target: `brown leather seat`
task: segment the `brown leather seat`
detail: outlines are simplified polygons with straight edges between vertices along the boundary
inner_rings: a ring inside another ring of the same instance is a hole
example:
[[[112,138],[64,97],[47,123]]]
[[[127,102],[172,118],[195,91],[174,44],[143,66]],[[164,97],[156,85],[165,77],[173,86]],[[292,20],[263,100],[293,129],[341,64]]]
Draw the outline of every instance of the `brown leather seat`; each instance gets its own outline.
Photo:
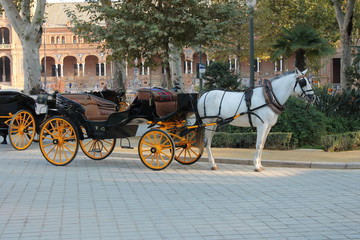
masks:
[[[99,121],[104,121],[108,119],[109,115],[115,112],[116,112],[117,106],[116,104],[110,101],[100,98],[87,94],[64,94],[64,96],[80,104],[84,107],[85,111],[85,116],[88,120]]]
[[[146,89],[140,89],[138,90],[138,94],[137,96],[138,100],[149,101],[150,106],[154,101],[157,115],[160,117],[163,117],[167,115],[176,111],[177,107],[177,94],[164,89],[155,88],[153,89],[148,89],[144,88]]]

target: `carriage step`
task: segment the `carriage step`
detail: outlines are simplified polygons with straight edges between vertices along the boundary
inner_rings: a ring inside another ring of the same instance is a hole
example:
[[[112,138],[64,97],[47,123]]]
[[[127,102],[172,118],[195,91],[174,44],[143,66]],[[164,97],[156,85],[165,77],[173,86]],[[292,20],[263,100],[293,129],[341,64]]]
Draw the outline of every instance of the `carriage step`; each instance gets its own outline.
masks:
[[[120,141],[120,147],[126,149],[133,149],[135,148],[131,146],[130,141],[128,138],[121,138]],[[125,139],[126,139],[128,143],[126,144],[128,145],[123,145],[122,140]]]
[[[128,149],[134,149],[134,147],[128,146],[121,146],[121,148]]]

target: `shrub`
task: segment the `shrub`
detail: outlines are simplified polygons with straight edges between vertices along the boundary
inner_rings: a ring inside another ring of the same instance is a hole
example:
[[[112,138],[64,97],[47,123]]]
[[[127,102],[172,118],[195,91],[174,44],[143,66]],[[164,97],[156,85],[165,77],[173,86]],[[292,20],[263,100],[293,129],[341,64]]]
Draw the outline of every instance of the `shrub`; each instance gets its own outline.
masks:
[[[279,117],[277,124],[273,127],[273,131],[280,132],[292,132],[293,144],[297,144],[298,146],[311,145],[315,146],[320,144],[321,135],[322,136],[326,134],[327,119],[324,114],[318,111],[311,105],[307,104],[303,101],[299,99],[294,97],[290,97],[286,104],[286,109]]]
[[[314,104],[317,110],[323,112],[326,116],[331,117],[343,117],[347,119],[358,120],[360,119],[360,89],[355,89],[339,91],[332,91],[332,89],[328,87],[323,87],[319,88],[314,88],[317,99]]]
[[[230,70],[229,69],[229,64],[224,62],[213,62],[206,68],[206,72],[203,76],[204,81],[205,80],[204,90],[206,91],[215,89],[230,90],[239,90],[243,89],[243,86],[241,85],[241,81],[239,81],[240,77],[239,75],[234,73]]]
[[[345,72],[346,80],[348,84],[348,85],[353,86],[359,88],[360,88],[360,73],[357,65],[353,65],[349,67],[348,67]],[[360,56],[358,52],[358,58],[357,56],[358,60]],[[354,62],[355,64],[355,61]]]
[[[238,147],[245,148],[255,148],[256,144],[256,132],[248,133],[234,133],[216,132],[213,138],[212,147],[221,147],[240,148]],[[292,133],[285,133],[271,132],[268,136],[265,145],[265,149],[271,149],[286,150],[291,148],[291,139]]]
[[[322,140],[323,149],[326,151],[343,151],[355,149],[355,148],[360,147],[360,132],[350,132],[346,133],[329,135],[322,137],[321,142]]]

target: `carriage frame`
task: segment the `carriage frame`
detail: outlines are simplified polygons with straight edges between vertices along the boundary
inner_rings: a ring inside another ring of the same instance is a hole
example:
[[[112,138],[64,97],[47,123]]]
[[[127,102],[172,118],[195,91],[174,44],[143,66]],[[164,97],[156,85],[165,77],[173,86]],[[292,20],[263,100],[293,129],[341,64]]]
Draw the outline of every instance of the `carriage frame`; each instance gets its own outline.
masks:
[[[156,95],[156,91],[149,89],[140,89],[136,98],[127,110],[120,111],[108,101],[89,94],[56,94],[56,108],[59,114],[50,118],[44,122],[40,131],[40,149],[47,161],[54,165],[61,166],[69,164],[76,156],[79,146],[88,157],[94,160],[102,160],[109,156],[115,148],[117,138],[135,137],[139,124],[149,124],[150,129],[141,136],[138,145],[138,151],[141,161],[149,168],[155,170],[162,170],[169,166],[173,159],[183,164],[192,164],[199,160],[202,155],[204,148],[202,138],[204,127],[189,128],[189,126],[200,126],[197,117],[197,94],[171,94],[167,91],[161,90],[166,95]],[[93,115],[94,111],[98,113],[110,111],[112,107],[112,112],[103,116]],[[97,107],[99,111],[93,109]],[[193,120],[190,124],[189,119]]]
[[[35,136],[39,133],[41,124],[49,115],[57,113],[47,108],[54,105],[49,94],[39,94],[36,100],[30,96],[29,96],[17,91],[2,90],[0,93],[0,106],[1,104],[0,121],[2,134],[4,138],[4,143],[6,143],[6,138],[8,135],[11,145],[18,150],[24,150],[28,148],[34,140],[36,142]],[[37,112],[37,107],[42,103],[41,109],[46,109],[44,112]]]

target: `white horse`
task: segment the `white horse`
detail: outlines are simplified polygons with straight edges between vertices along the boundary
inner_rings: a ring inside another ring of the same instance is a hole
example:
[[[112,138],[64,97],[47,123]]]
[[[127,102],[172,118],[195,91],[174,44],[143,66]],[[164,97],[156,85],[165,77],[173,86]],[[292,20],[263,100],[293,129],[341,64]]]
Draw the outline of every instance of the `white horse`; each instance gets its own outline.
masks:
[[[223,121],[227,122],[231,125],[243,127],[250,127],[252,126],[257,128],[257,133],[256,150],[253,162],[255,167],[255,171],[262,171],[263,169],[261,162],[262,153],[268,134],[277,121],[279,115],[283,109],[283,106],[292,93],[304,95],[311,101],[314,99],[314,92],[309,81],[305,76],[307,70],[302,72],[295,70],[295,72],[284,74],[269,81],[268,87],[260,87],[254,88],[250,103],[247,104],[245,98],[248,98],[244,92],[233,92],[218,90],[214,90],[204,93],[198,101],[198,113],[204,124]],[[218,168],[215,162],[211,149],[211,142],[217,126],[215,125],[205,127],[204,141],[208,155],[208,159],[212,170],[217,170]]]

